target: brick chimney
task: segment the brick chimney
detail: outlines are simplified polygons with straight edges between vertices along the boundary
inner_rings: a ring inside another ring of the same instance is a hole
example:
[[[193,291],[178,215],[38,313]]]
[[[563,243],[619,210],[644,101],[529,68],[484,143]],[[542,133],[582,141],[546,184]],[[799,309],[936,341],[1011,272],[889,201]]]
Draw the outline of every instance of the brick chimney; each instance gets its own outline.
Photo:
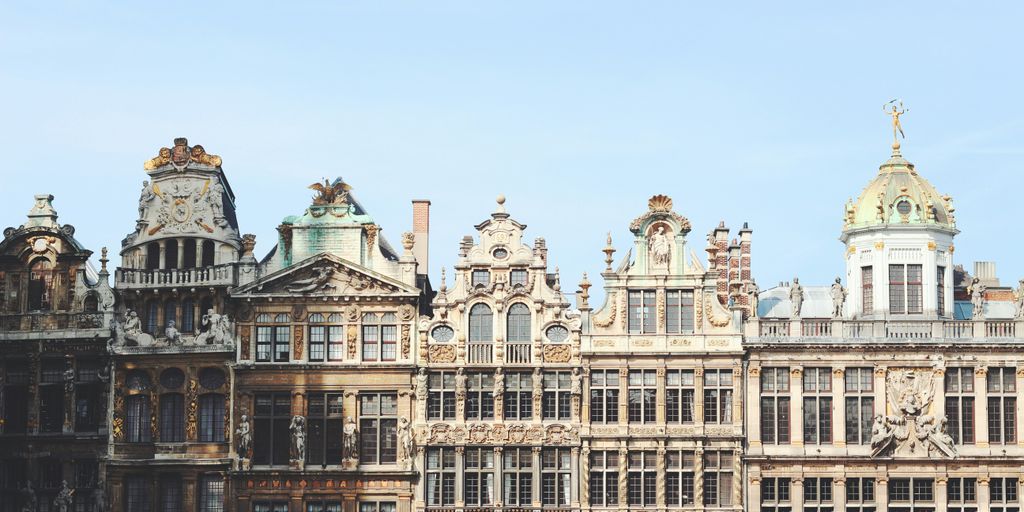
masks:
[[[429,251],[429,236],[430,208],[431,202],[428,200],[413,200],[413,222],[412,228],[415,244],[413,248],[413,254],[418,264],[416,273],[420,275],[426,275],[429,271],[428,263]]]

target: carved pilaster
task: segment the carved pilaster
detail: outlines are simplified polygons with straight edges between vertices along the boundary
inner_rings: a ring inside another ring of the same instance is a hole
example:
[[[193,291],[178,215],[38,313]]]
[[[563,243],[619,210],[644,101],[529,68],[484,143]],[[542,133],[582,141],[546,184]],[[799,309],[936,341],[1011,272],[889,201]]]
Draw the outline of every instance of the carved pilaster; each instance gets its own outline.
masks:
[[[580,451],[580,488],[581,490],[580,503],[585,506],[590,503],[590,493],[589,478],[591,461],[590,460],[590,448],[585,446]]]
[[[657,486],[656,495],[656,503],[658,507],[666,507],[666,481],[665,477],[666,467],[666,449],[664,444],[658,443],[656,466],[657,471],[656,482]]]
[[[114,394],[111,429],[112,427],[112,435],[115,442],[119,442],[124,441],[125,403],[125,398],[124,396],[126,371],[122,369],[121,371],[117,371],[115,376],[113,390],[114,388]]]
[[[618,482],[620,502],[628,502],[628,450],[622,447],[619,451],[618,470]]]
[[[198,400],[198,383],[194,372],[195,368],[189,368],[188,377],[186,403],[186,418],[185,427],[186,441],[193,442],[197,441],[197,422]]]
[[[240,356],[241,360],[246,361],[251,359],[251,325],[246,324],[239,327],[240,349]]]
[[[295,325],[293,329],[293,343],[294,361],[302,361],[304,349],[303,338],[303,332],[304,330],[302,325]]]
[[[401,358],[404,360],[408,360],[411,354],[411,327],[408,323],[401,326]]]

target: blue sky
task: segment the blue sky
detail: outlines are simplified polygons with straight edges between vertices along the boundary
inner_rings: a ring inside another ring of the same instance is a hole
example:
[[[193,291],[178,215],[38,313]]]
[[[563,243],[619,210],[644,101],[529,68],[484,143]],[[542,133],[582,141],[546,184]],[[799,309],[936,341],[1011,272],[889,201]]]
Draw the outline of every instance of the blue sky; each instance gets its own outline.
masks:
[[[746,221],[754,229],[753,271],[762,289],[797,275],[807,284],[826,284],[844,271],[839,236],[844,201],[857,195],[888,156],[891,133],[881,104],[897,96],[906,102],[904,155],[942,192],[954,195],[959,229],[956,259],[969,268],[972,260],[995,260],[1004,284],[1024,276],[1019,220],[1024,144],[1022,4],[902,2],[835,3],[537,2],[372,2],[207,2],[3,2],[0,11],[0,225],[20,225],[35,193],[52,193],[62,221],[76,225],[78,238],[97,253],[104,244],[114,249],[133,227],[143,162],[180,135],[223,157],[243,231],[257,234],[257,254],[269,251],[281,218],[303,212],[310,196],[307,185],[325,176],[343,176],[395,245],[411,223],[411,198],[432,199],[431,276],[456,259],[459,239],[492,212],[496,194],[506,194],[508,212],[528,226],[528,238],[544,236],[568,292],[586,270],[599,288],[606,231],[611,231],[621,257],[629,246],[628,225],[653,194],[667,193],[692,224],[691,247],[702,248],[705,233],[722,220],[736,230]]]

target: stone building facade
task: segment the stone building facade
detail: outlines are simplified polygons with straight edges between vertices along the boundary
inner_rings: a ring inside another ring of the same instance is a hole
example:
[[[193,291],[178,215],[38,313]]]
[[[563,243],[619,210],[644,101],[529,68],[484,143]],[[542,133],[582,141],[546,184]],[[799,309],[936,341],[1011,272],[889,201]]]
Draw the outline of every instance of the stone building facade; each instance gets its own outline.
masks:
[[[427,278],[419,272],[413,246],[425,239],[429,210],[416,202],[414,223],[423,228],[419,241],[413,232],[402,234],[402,252],[395,251],[384,236],[381,228],[349,191],[351,186],[339,179],[314,186],[318,194],[302,215],[287,217],[278,228],[279,242],[254,270],[255,279],[230,291],[236,313],[239,348],[235,368],[234,447],[237,461],[232,474],[233,493],[229,508],[242,512],[411,512],[415,480],[411,423],[413,416],[412,385],[416,359],[415,333],[422,294],[418,286]]]
[[[708,234],[707,267],[687,243],[690,221],[672,210],[672,200],[662,194],[649,199],[648,210],[629,224],[634,246],[614,268],[611,234],[605,251],[604,304],[593,312],[588,303],[590,282],[584,279],[577,301],[584,318],[583,353],[587,400],[583,405],[581,476],[582,508],[586,510],[688,509],[743,510],[742,332],[737,323],[747,310],[738,303],[728,307],[730,269],[734,280],[749,279],[750,229],[740,231],[742,244],[735,243],[730,259],[727,229],[721,226]],[[747,289],[738,285],[736,294]]]
[[[805,287],[796,280],[760,294],[759,315],[746,323],[748,362],[746,391],[749,493],[751,511],[1019,511],[1020,476],[1024,465],[1024,412],[1019,405],[1024,398],[1023,286],[1016,291],[999,286],[989,265],[980,264],[974,278],[952,263],[957,231],[951,197],[940,194],[901,154],[897,143],[891,156],[856,200],[846,205],[841,239],[846,247],[846,272],[830,287]]]
[[[580,508],[579,475],[581,396],[582,392],[580,320],[561,291],[558,272],[549,272],[546,241],[538,237],[531,245],[523,240],[525,228],[505,211],[503,196],[499,196],[497,208],[490,218],[475,226],[478,236],[463,237],[450,290],[442,269],[440,289],[431,304],[432,316],[420,318],[419,365],[415,389],[416,467],[419,477],[415,502],[417,510],[504,510],[547,509],[572,510]]]
[[[87,512],[104,510],[103,480],[108,431],[107,410],[109,373],[107,347],[116,299],[109,286],[105,248],[99,273],[87,265],[91,253],[74,238],[75,228],[69,224],[58,224],[52,196],[38,195],[23,226],[5,228],[0,246],[0,435],[0,510],[5,512],[29,509],[49,510],[59,504]]]
[[[144,165],[148,179],[143,182],[134,229],[121,243],[121,264],[115,273],[114,288],[120,298],[110,351],[113,364],[110,450],[106,467],[110,509],[120,511],[179,511],[216,510],[225,500],[230,457],[231,418],[235,353],[233,317],[227,299],[229,290],[240,280],[240,255],[251,259],[251,237],[244,241],[238,230],[233,195],[218,156],[207,154],[201,145],[191,146],[181,137]]]

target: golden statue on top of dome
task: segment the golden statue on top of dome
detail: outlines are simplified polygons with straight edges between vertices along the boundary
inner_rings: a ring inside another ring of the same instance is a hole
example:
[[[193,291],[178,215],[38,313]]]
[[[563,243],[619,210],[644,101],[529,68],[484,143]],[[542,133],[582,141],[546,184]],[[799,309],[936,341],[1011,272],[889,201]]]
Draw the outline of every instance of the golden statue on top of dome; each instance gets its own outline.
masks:
[[[883,105],[883,112],[892,117],[894,144],[893,143],[894,148],[898,148],[899,144],[897,134],[901,137],[905,138],[899,117],[909,111],[909,109],[904,109],[903,104],[901,100],[894,99]],[[891,106],[891,110],[886,109]]]

